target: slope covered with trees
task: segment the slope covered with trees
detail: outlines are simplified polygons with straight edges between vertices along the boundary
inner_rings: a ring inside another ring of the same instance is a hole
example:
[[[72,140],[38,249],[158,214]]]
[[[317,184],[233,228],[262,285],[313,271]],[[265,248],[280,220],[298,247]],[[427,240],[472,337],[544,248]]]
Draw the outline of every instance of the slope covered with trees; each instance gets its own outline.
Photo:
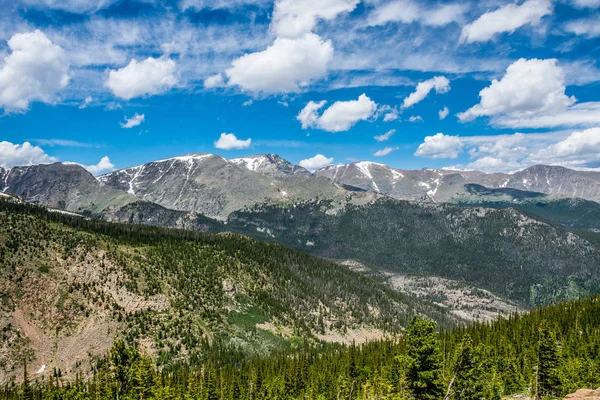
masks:
[[[338,212],[333,212],[326,201],[298,204],[290,207],[266,205],[234,213],[229,217],[227,227],[266,240],[274,241],[328,258],[357,260],[371,266],[394,273],[436,276],[468,282],[526,306],[549,304],[562,300],[580,298],[592,293],[600,293],[600,252],[597,246],[571,232],[528,216],[514,209],[467,208],[448,204],[422,204],[391,200],[381,200],[366,206],[349,206]]]
[[[173,399],[178,398],[210,400],[229,399],[498,399],[508,395],[520,394],[537,398],[559,398],[580,388],[594,388],[600,385],[600,297],[593,297],[583,300],[555,305],[491,324],[476,324],[466,328],[437,332],[435,323],[418,317],[413,318],[403,336],[395,340],[373,342],[365,345],[331,346],[284,353],[245,361],[239,358],[226,360],[215,353],[204,362],[179,364],[158,370],[146,354],[122,342],[117,342],[109,354],[94,366],[94,378],[86,382],[80,380],[69,383],[55,376],[48,381],[8,387],[8,398],[34,398],[37,394],[49,398],[109,399]]]
[[[336,264],[279,245],[264,243],[234,233],[210,234],[137,225],[115,224],[68,215],[29,205],[0,201],[0,288],[1,292],[0,327],[3,333],[0,351],[0,371],[4,379],[18,374],[24,361],[37,368],[42,364],[61,370],[61,375],[73,377],[75,373],[89,374],[86,362],[90,355],[102,355],[117,337],[141,344],[159,365],[167,365],[179,360],[203,359],[207,348],[220,348],[224,351],[247,355],[264,355],[274,351],[300,347],[325,341],[347,341],[394,335],[407,325],[411,315],[416,312],[430,316],[447,327],[456,321],[431,304],[396,292],[376,281]]]

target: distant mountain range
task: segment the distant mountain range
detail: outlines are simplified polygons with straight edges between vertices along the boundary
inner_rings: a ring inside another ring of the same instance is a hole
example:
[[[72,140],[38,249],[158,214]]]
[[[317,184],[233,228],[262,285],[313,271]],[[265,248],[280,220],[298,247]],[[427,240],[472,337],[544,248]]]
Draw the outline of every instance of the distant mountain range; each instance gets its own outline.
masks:
[[[31,201],[74,212],[100,213],[141,201],[151,202],[172,210],[192,212],[223,220],[232,212],[263,203],[285,204],[318,199],[332,200],[340,206],[347,204],[365,204],[383,196],[409,201],[462,203],[475,202],[489,195],[483,190],[473,191],[474,184],[487,189],[508,189],[545,194],[551,198],[579,198],[600,203],[600,172],[577,171],[555,166],[534,166],[514,174],[494,173],[489,174],[477,171],[455,171],[440,169],[402,170],[371,162],[359,162],[322,168],[313,173],[274,154],[268,154],[231,159],[211,154],[194,154],[155,161],[109,173],[96,178],[77,165],[56,164],[0,169],[0,191],[15,194]],[[532,197],[511,192],[518,198]]]
[[[303,168],[292,164],[276,155],[266,155],[228,160],[216,155],[206,154],[196,154],[151,162],[146,164],[113,172],[99,177],[99,181],[110,187],[175,210],[196,212],[213,218],[224,219],[232,212],[250,206],[267,202],[290,203],[318,198],[335,200],[339,205],[349,201],[357,204],[370,202],[378,196],[374,193],[360,192],[351,192],[343,187],[343,184],[334,183],[329,179],[312,174]]]
[[[262,155],[232,159],[210,154],[195,154],[161,160],[113,172],[96,178],[78,165],[56,164],[0,169],[0,188],[31,203],[115,222],[152,225],[208,232],[237,232],[267,241],[273,241],[327,258],[359,261],[379,274],[435,276],[465,282],[526,306],[547,303],[585,293],[600,292],[600,288],[586,283],[599,264],[600,199],[600,174],[547,166],[535,166],[511,175],[427,169],[417,171],[397,170],[381,164],[362,162],[324,168],[312,173],[275,155]]]
[[[495,173],[490,174],[477,171],[459,171],[439,169],[405,170],[393,169],[386,165],[369,162],[358,162],[349,164],[326,167],[317,171],[315,175],[326,177],[337,183],[354,186],[362,189],[375,191],[397,199],[442,202],[460,200],[465,194],[466,184],[476,184],[491,188],[509,188],[537,192],[559,197],[575,197],[600,202],[600,172],[577,171],[557,166],[534,166],[513,174]]]

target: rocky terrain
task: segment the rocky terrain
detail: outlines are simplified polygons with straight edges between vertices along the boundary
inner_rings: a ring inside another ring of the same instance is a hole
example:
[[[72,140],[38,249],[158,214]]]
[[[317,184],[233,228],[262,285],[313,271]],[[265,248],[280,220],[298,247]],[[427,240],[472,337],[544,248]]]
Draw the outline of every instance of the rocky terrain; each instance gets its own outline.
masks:
[[[575,197],[600,202],[600,172],[576,171],[561,167],[551,166],[534,166],[512,174],[495,173],[489,174],[476,171],[461,171],[428,169],[416,170],[402,170],[371,162],[357,162],[349,164],[326,167],[315,172],[316,175],[326,177],[338,183],[355,186],[367,190],[372,190],[401,200],[426,200],[438,202],[448,202],[465,195],[465,184],[476,184],[491,188],[509,188],[542,193],[559,197]]]
[[[295,166],[275,155],[260,156],[229,160],[210,154],[196,154],[157,161],[107,174],[99,177],[100,181],[108,186],[174,210],[195,212],[218,219],[225,219],[231,212],[262,203],[289,203],[317,198],[330,199],[341,205],[346,203],[361,204],[367,203],[377,197],[375,193],[352,192],[326,178],[315,176],[302,168]]]

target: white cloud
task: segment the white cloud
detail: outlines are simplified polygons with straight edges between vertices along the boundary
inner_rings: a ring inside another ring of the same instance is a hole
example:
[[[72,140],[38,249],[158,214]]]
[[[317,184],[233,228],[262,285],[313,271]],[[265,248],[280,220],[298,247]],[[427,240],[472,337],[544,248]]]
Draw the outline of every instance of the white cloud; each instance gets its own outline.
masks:
[[[354,10],[360,0],[305,0],[301,1],[295,0],[276,0],[272,18],[271,31],[278,37],[296,38],[312,31],[319,20],[333,20],[340,14]]]
[[[402,105],[402,108],[409,108],[423,100],[433,89],[439,94],[447,93],[450,89],[450,82],[446,77],[442,76],[437,76],[430,79],[419,83],[416,88],[415,91],[405,98]]]
[[[569,22],[565,24],[565,30],[579,36],[584,36],[588,38],[594,38],[600,36],[600,26],[598,23],[597,18],[590,18],[588,19],[581,19]]]
[[[117,70],[111,70],[105,85],[112,91],[114,95],[125,100],[146,95],[154,95],[162,93],[170,89],[178,83],[178,78],[175,76],[177,67],[175,61],[169,58],[154,58],[150,57],[140,62],[133,58],[128,65]]]
[[[36,139],[35,142],[41,145],[53,147],[55,146],[64,147],[70,147],[91,148],[96,148],[101,147],[101,145],[89,143],[85,143],[73,140],[57,139]]]
[[[417,116],[413,116],[409,117],[408,121],[412,123],[421,122],[423,122],[423,118],[419,115],[415,115]]]
[[[399,149],[399,147],[393,147],[395,148],[389,147],[384,147],[386,148],[377,151],[372,155],[378,157],[389,155],[387,154],[389,154],[394,151]]]
[[[23,112],[27,110],[31,101],[40,101],[46,103],[53,103],[56,99],[56,94],[67,86],[70,80],[69,73],[70,66],[65,53],[61,47],[53,43],[41,31],[37,30],[33,32],[13,35],[7,43],[11,53],[5,57],[0,67],[0,107],[7,112]]]
[[[345,101],[337,101],[328,108],[319,116],[318,112],[325,104],[324,100],[318,103],[312,101],[308,103],[304,109],[298,114],[297,119],[301,122],[304,129],[309,127],[316,128],[330,132],[337,132],[346,131],[360,121],[366,120],[373,116],[377,109],[377,104],[369,98],[366,94],[361,94],[357,100]]]
[[[392,135],[394,135],[396,131],[397,130],[393,129],[381,135],[378,135],[374,137],[375,140],[381,142],[386,141],[390,139]]]
[[[108,156],[104,156],[97,164],[93,165],[84,165],[78,164],[82,166],[94,175],[99,175],[107,172],[114,171],[115,167],[113,163],[110,160]]]
[[[231,68],[227,69],[225,73],[228,78],[228,86],[238,86],[243,90],[256,94],[265,93],[278,93],[297,92],[314,80],[326,75],[328,66],[333,57],[333,47],[331,41],[324,41],[317,34],[310,33],[295,39],[277,38],[272,45],[263,51],[247,54],[233,61]]]
[[[204,87],[207,88],[216,88],[226,86],[223,75],[220,73],[210,76],[204,80]]]
[[[482,42],[490,40],[495,34],[508,32],[512,34],[518,29],[526,25],[530,25],[534,26],[539,24],[544,16],[552,14],[553,8],[550,0],[528,0],[520,5],[514,3],[510,3],[494,11],[486,12],[473,22],[463,27],[460,42],[465,43]]]
[[[460,153],[462,153],[464,145],[459,137],[446,135],[442,133],[439,133],[433,136],[427,136],[422,144],[420,145],[415,153],[415,156],[437,159],[447,158],[452,159],[457,158]]]
[[[79,109],[83,109],[87,108],[88,105],[92,103],[93,99],[91,96],[87,96],[79,107]]]
[[[309,101],[305,107],[301,110],[296,119],[301,122],[303,129],[307,129],[310,127],[314,127],[318,126],[319,117],[318,112],[327,102],[324,100],[319,102]]]
[[[576,168],[583,168],[600,163],[600,128],[591,128],[586,130],[574,132],[563,140],[537,152],[531,155],[530,158],[533,163],[548,164],[559,164],[565,166]]]
[[[398,113],[395,111],[385,114],[383,121],[385,122],[389,122],[397,120],[399,117]]]
[[[439,118],[440,120],[444,120],[449,114],[449,110],[448,107],[445,106],[444,109],[443,109],[438,112]]]
[[[26,4],[41,7],[41,6],[53,9],[59,9],[75,13],[93,13],[109,6],[117,2],[119,0],[21,0]]]
[[[596,8],[600,7],[600,0],[572,0],[572,3],[575,7],[580,8]]]
[[[411,0],[396,0],[377,5],[375,9],[368,17],[367,24],[371,26],[383,25],[392,22],[397,22],[409,24],[415,22],[419,22],[425,25],[437,27],[447,25],[453,22],[461,21],[464,15],[468,9],[468,5],[457,3],[445,4],[425,9],[421,3],[416,3]]]
[[[40,147],[31,145],[28,141],[21,144],[16,144],[6,141],[2,141],[0,144],[0,167],[9,168],[16,166],[23,166],[39,164],[46,164],[56,162],[56,158],[48,155]]]
[[[214,143],[216,148],[221,149],[227,150],[236,149],[243,149],[248,148],[251,144],[252,140],[250,138],[246,140],[242,140],[238,139],[233,133],[228,134],[226,133],[222,133],[219,139]]]
[[[232,9],[234,10],[243,6],[247,5],[264,6],[269,4],[269,0],[181,0],[179,3],[180,10],[184,11],[189,8],[197,10],[201,10],[205,8],[212,9]]]
[[[135,115],[130,118],[125,117],[125,123],[120,123],[121,127],[127,129],[128,129],[141,125],[145,120],[145,114],[140,114],[136,113]]]
[[[331,164],[334,160],[334,158],[328,158],[322,154],[318,154],[314,156],[314,157],[302,160],[299,163],[300,166],[312,172],[318,169],[322,168]]]
[[[414,155],[436,159],[447,158],[456,159],[461,153],[467,153],[469,157],[468,164],[451,166],[452,169],[481,170],[487,172],[501,171],[510,172],[522,169],[537,164],[558,165],[578,169],[584,169],[597,168],[600,161],[600,128],[591,128],[583,131],[558,131],[554,132],[525,134],[521,133],[483,136],[449,136],[441,134],[426,138]]]
[[[558,64],[556,59],[541,60],[537,59],[526,60],[520,59],[508,67],[505,75],[500,81],[494,80],[491,85],[480,92],[480,103],[457,115],[461,121],[469,121],[481,116],[492,117],[492,123],[499,126],[519,128],[553,127],[560,126],[588,126],[600,123],[600,103],[594,102],[580,103],[576,104],[576,97],[566,95],[565,72]]]

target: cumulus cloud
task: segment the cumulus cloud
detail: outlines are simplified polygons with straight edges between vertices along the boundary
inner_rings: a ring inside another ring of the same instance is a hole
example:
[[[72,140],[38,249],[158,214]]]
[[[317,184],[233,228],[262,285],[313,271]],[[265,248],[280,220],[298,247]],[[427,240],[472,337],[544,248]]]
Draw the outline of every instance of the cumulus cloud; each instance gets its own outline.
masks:
[[[397,120],[399,117],[398,113],[395,111],[391,111],[393,112],[385,113],[383,121],[385,122],[389,122]]]
[[[427,136],[422,144],[420,145],[415,153],[415,156],[437,159],[456,159],[463,150],[463,143],[459,137],[446,135],[442,133],[438,133],[433,136]]]
[[[374,139],[377,141],[381,142],[386,141],[390,139],[392,135],[394,135],[396,131],[397,130],[393,129],[381,135],[374,136]]]
[[[384,147],[386,148],[377,151],[372,155],[378,157],[389,155],[387,154],[389,154],[394,151],[399,149],[399,147]]]
[[[97,164],[91,165],[84,165],[78,164],[82,166],[94,175],[99,175],[107,172],[114,171],[115,167],[113,163],[110,160],[108,156],[104,156]]]
[[[221,73],[210,76],[204,80],[204,87],[207,88],[216,88],[226,86],[223,75]]]
[[[499,126],[528,128],[545,127],[591,125],[600,123],[600,103],[592,102],[576,104],[576,97],[566,95],[565,73],[556,59],[541,60],[537,59],[520,59],[508,67],[505,75],[500,81],[494,80],[490,86],[480,91],[480,103],[457,115],[462,122],[485,116],[492,117],[492,122]]]
[[[177,66],[174,60],[165,57],[157,59],[150,57],[140,62],[134,59],[126,66],[117,70],[110,70],[108,78],[105,84],[113,93],[117,97],[127,100],[137,97],[160,94],[172,88],[179,82],[176,73]]]
[[[597,165],[600,161],[600,128],[591,128],[586,130],[573,132],[568,137],[537,152],[532,154],[530,158],[533,163],[546,164],[559,164],[565,166],[576,168],[584,168],[593,165]]]
[[[300,166],[312,172],[329,165],[334,161],[334,158],[329,158],[321,154],[318,154],[311,158],[301,160],[299,163]]]
[[[550,0],[528,0],[521,4],[510,3],[494,11],[486,12],[473,22],[463,27],[460,42],[463,43],[484,42],[493,38],[496,34],[503,33],[513,33],[518,29],[524,26],[529,25],[535,26],[539,24],[544,16],[552,14],[553,8]]]
[[[444,107],[444,109],[443,109],[438,112],[439,118],[440,120],[444,120],[449,114],[449,110],[448,107]]]
[[[360,121],[367,120],[375,114],[377,109],[377,104],[369,98],[366,94],[361,94],[357,100],[343,101],[337,101],[328,108],[319,116],[318,111],[325,105],[326,101],[316,102],[310,101],[298,115],[297,120],[301,122],[303,129],[311,128],[316,128],[330,132],[337,132],[346,131]]]
[[[411,107],[426,98],[429,93],[434,90],[439,94],[447,93],[450,89],[450,82],[446,77],[442,76],[437,76],[430,79],[419,83],[416,88],[415,91],[405,98],[402,105],[402,108],[407,108]]]
[[[333,20],[340,14],[354,10],[360,0],[305,0],[301,1],[293,0],[278,0],[275,2],[271,26],[271,30],[277,37],[296,38],[312,31],[319,20]]]
[[[408,118],[408,121],[412,123],[419,122],[423,122],[423,118],[419,115],[415,115],[417,116],[412,116]]]
[[[589,18],[587,19],[581,19],[569,22],[565,24],[565,30],[579,36],[583,36],[587,38],[594,38],[600,36],[600,27],[598,23],[597,18]]]
[[[468,5],[457,3],[444,4],[429,8],[424,7],[422,3],[418,3],[411,0],[401,0],[397,1],[392,1],[380,4],[370,14],[366,23],[371,26],[383,25],[392,22],[396,22],[409,24],[415,22],[419,22],[425,25],[437,27],[447,25],[453,22],[461,21],[468,9]]]
[[[7,112],[24,112],[29,108],[30,102],[39,101],[46,103],[55,103],[57,93],[66,87],[70,81],[69,74],[70,65],[63,49],[49,40],[43,32],[37,30],[33,32],[13,35],[7,42],[11,53],[5,57],[0,67],[0,107]]]
[[[0,144],[0,167],[9,168],[16,166],[23,166],[39,164],[46,164],[56,162],[56,158],[48,155],[40,147],[31,145],[28,141],[21,144],[16,144],[6,141],[2,141]]]
[[[596,168],[600,162],[600,127],[574,131],[562,131],[526,134],[522,133],[482,136],[450,136],[439,134],[426,138],[414,155],[437,159],[454,159],[464,153],[468,155],[468,163],[452,166],[453,169],[511,172],[539,164],[556,165],[579,169]]]
[[[252,140],[250,138],[246,140],[242,140],[238,139],[233,133],[222,133],[219,139],[214,143],[216,148],[219,149],[229,150],[234,149],[243,149],[248,148],[251,144]]]
[[[277,38],[272,45],[263,51],[247,54],[233,61],[231,68],[227,69],[225,73],[228,79],[228,86],[238,86],[243,90],[256,94],[265,93],[278,93],[297,92],[312,81],[325,75],[329,64],[333,57],[334,50],[331,41],[324,41],[317,34],[309,33],[297,38]]]
[[[120,123],[121,127],[127,129],[128,129],[141,125],[145,120],[145,114],[140,114],[136,113],[135,115],[130,118],[125,117],[125,123]]]

